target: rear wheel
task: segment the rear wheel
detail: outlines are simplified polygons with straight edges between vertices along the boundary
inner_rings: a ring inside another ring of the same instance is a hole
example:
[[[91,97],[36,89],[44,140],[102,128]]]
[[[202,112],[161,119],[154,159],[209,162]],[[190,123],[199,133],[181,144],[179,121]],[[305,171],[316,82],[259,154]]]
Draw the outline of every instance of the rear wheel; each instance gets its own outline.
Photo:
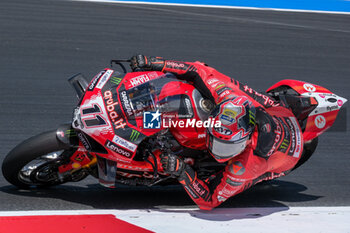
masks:
[[[292,170],[292,171],[299,167],[307,161],[312,155],[316,149],[316,148],[318,144],[318,137],[317,137],[306,143],[305,142],[303,152],[301,157],[297,164],[296,164]]]
[[[56,130],[46,132],[30,138],[17,145],[5,158],[2,165],[2,172],[7,181],[16,186],[22,188],[27,188],[49,186],[63,183],[58,176],[58,167],[62,158],[62,153],[69,153],[69,148],[58,140],[56,136]]]

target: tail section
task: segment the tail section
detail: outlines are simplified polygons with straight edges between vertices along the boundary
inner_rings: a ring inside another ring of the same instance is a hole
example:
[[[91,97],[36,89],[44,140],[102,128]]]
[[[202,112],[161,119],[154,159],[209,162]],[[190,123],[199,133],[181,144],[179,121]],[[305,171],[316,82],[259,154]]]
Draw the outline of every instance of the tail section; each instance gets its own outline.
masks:
[[[333,125],[335,121],[340,109],[348,100],[333,93],[327,89],[321,86],[301,81],[295,80],[282,80],[271,87],[266,91],[269,93],[276,93],[295,96],[301,99],[310,104],[312,107],[305,117],[304,119],[299,119],[303,125],[303,136],[305,141],[309,141],[317,137],[324,132]],[[298,112],[298,109],[293,109],[293,112]],[[291,107],[293,108],[293,104]]]

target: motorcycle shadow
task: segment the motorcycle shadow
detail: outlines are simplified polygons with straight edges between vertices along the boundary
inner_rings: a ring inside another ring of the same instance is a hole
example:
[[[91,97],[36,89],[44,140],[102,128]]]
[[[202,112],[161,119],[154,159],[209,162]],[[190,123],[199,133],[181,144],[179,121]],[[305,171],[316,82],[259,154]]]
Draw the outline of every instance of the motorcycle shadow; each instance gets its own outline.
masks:
[[[307,186],[292,182],[280,180],[273,180],[260,183],[254,186],[250,189],[227,200],[218,207],[210,211],[201,210],[197,208],[188,210],[182,209],[176,210],[175,208],[167,209],[164,207],[157,210],[160,212],[165,212],[169,213],[173,212],[180,213],[187,213],[196,218],[212,221],[224,221],[244,219],[252,219],[267,216],[279,212],[289,210],[289,205],[294,205],[291,203],[297,203],[317,200],[323,196],[312,195],[301,193],[307,190]]]
[[[181,186],[151,187],[141,187],[120,186],[115,189],[108,189],[97,184],[75,185],[62,185],[50,188],[29,190],[19,190],[12,186],[5,186],[0,188],[1,192],[6,193],[7,204],[12,201],[16,205],[16,209],[28,210],[28,200],[30,200],[30,206],[36,210],[59,209],[150,209],[154,211],[178,213],[177,212],[187,213],[194,217],[207,220],[218,221],[247,218],[258,218],[289,209],[288,203],[306,202],[316,200],[321,197],[302,193],[303,191],[307,190],[307,186],[287,181],[276,180],[256,185],[248,190],[229,199],[217,208],[211,211],[203,211],[198,209]],[[10,197],[13,196],[32,197],[23,202],[18,202],[18,197]],[[258,207],[267,207],[265,208],[256,208]],[[46,205],[50,202],[50,206]]]

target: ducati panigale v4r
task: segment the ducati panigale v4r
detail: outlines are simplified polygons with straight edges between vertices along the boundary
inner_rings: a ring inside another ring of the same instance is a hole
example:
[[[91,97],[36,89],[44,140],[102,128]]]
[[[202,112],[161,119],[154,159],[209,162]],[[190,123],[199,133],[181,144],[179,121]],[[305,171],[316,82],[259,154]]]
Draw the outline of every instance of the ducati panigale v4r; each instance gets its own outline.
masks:
[[[217,124],[211,121],[209,116],[215,104],[204,97],[193,85],[177,78],[172,74],[153,71],[141,72],[127,72],[123,64],[126,60],[111,60],[122,68],[122,72],[107,68],[99,73],[88,83],[80,73],[69,79],[80,101],[74,111],[72,123],[33,137],[21,143],[9,152],[2,165],[3,174],[8,182],[21,188],[43,187],[79,181],[90,175],[96,177],[102,185],[113,188],[118,184],[154,186],[174,184],[178,181],[163,170],[160,160],[164,155],[175,154],[182,158],[196,170],[199,178],[203,180],[216,173],[226,165],[216,162],[206,151],[206,138],[207,131],[205,125]],[[340,109],[347,100],[320,86],[296,80],[282,80],[271,87],[263,94],[254,91],[247,86],[232,82],[226,84],[231,88],[250,98],[259,98],[267,103],[273,99],[290,108],[297,119],[303,133],[304,151],[294,169],[304,163],[313,153],[317,145],[317,137],[332,126]]]

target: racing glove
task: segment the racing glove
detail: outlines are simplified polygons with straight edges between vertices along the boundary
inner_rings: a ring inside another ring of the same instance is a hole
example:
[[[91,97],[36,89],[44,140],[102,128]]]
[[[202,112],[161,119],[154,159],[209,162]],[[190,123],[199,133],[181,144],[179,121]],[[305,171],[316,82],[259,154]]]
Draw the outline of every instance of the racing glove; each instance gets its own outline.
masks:
[[[164,59],[159,57],[147,57],[144,55],[138,55],[131,57],[131,61],[130,66],[133,72],[134,71],[147,71],[151,70],[156,71],[162,71],[164,67],[165,63]]]
[[[164,170],[167,174],[168,173],[173,176],[178,177],[181,175],[185,168],[185,164],[183,160],[180,158],[178,156],[169,154],[161,158],[161,162]]]

